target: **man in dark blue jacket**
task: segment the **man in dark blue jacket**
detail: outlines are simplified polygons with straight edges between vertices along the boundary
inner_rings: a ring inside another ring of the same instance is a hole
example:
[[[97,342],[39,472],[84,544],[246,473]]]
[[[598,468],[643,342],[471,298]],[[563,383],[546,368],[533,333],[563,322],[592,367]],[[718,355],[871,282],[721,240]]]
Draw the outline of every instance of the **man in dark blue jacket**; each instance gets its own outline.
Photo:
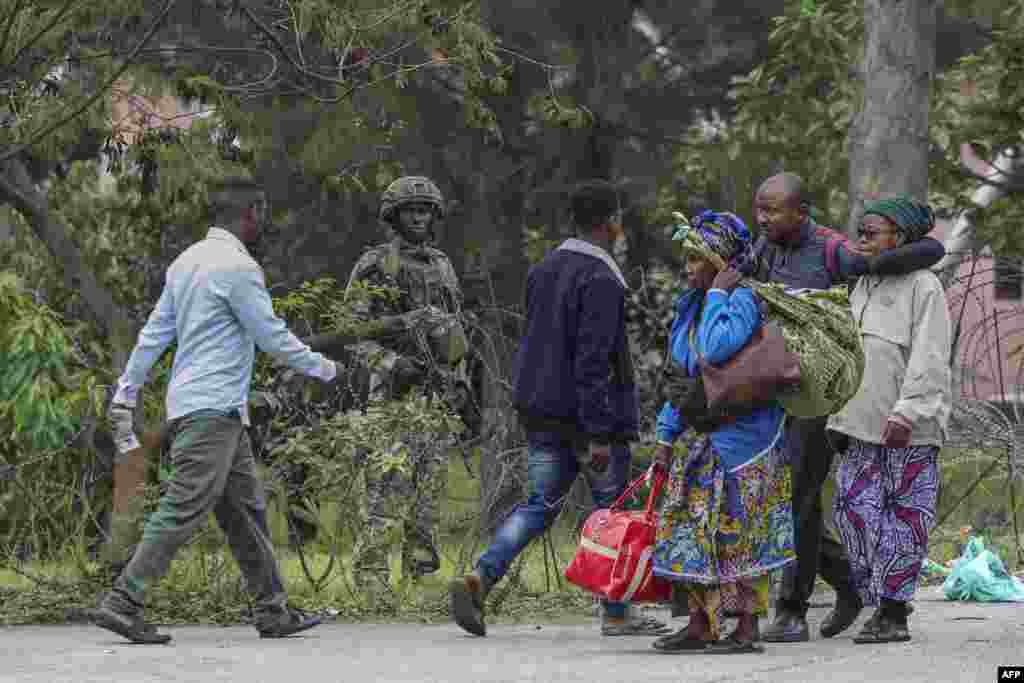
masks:
[[[761,632],[763,640],[770,642],[804,642],[810,638],[806,616],[817,573],[836,591],[836,606],[823,621],[820,630],[823,637],[833,637],[852,625],[862,609],[861,600],[851,584],[850,567],[842,546],[827,533],[823,522],[821,496],[836,451],[842,450],[826,436],[826,418],[790,419],[786,423],[786,448],[791,463],[797,561],[784,569],[774,623]],[[802,179],[794,174],[783,173],[764,180],[755,198],[755,215],[761,232],[754,248],[755,259],[748,269],[757,280],[780,283],[791,289],[824,289],[845,284],[864,274],[896,275],[936,265],[946,252],[938,240],[927,238],[870,259],[845,244],[840,234],[817,225],[811,217]]]
[[[484,599],[522,550],[554,523],[578,474],[584,474],[597,507],[607,507],[622,493],[627,483],[631,457],[629,442],[637,438],[639,420],[637,395],[625,324],[626,282],[610,253],[616,239],[622,235],[621,209],[616,188],[605,181],[590,181],[579,186],[570,201],[578,236],[565,242],[529,271],[526,287],[527,328],[517,354],[514,402],[528,438],[529,496],[525,504],[519,505],[496,532],[492,543],[479,559],[475,571],[451,582],[451,608],[457,624],[472,634],[485,636]],[[602,630],[603,635],[658,635],[667,628],[661,622],[630,616],[625,604],[606,602]]]

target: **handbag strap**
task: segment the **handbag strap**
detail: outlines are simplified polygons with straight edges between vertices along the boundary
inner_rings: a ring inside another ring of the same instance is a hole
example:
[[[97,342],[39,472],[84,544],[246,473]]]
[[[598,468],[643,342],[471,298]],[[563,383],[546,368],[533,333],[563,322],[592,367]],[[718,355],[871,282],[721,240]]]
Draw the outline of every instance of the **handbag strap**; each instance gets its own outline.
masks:
[[[695,336],[695,332],[698,320],[695,322],[690,331],[690,339],[691,347],[697,355],[699,368],[703,369],[709,366],[704,356],[697,347]],[[737,285],[737,289],[743,287],[753,289],[747,278],[742,278]],[[757,335],[758,331],[765,326],[766,321],[762,319],[761,324],[753,333],[752,338]]]
[[[655,478],[646,502],[645,513],[648,516],[652,516],[656,502],[667,480],[667,472],[660,468],[655,468]],[[620,509],[629,498],[647,482],[649,473],[646,473],[629,484],[623,493],[608,509],[612,510]]]

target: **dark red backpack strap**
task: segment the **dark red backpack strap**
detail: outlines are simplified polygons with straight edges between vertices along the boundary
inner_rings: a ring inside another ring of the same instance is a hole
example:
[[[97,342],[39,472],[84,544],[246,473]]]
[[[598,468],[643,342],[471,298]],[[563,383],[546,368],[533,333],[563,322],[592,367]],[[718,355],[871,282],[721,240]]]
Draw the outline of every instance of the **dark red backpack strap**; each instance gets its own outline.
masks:
[[[822,226],[817,226],[817,234],[826,239],[825,252],[825,261],[826,267],[834,281],[840,279],[838,256],[838,249],[840,245],[846,245],[849,241],[846,236],[832,229]]]

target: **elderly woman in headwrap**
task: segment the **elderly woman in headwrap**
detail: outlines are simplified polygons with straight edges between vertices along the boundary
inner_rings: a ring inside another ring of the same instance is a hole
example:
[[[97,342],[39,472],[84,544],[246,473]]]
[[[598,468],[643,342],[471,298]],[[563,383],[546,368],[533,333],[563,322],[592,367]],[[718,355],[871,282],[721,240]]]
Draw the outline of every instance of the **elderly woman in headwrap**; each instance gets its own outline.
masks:
[[[741,350],[765,321],[761,302],[751,289],[741,286],[737,267],[750,257],[751,237],[748,228],[734,215],[707,211],[692,226],[682,225],[673,238],[687,255],[687,289],[680,295],[670,338],[671,362],[678,377],[675,391],[658,416],[656,462],[671,469],[667,496],[660,516],[653,573],[673,581],[686,590],[690,618],[688,627],[653,644],[661,652],[702,652],[720,654],[760,652],[758,618],[768,613],[768,573],[794,560],[790,473],[782,451],[784,414],[777,402],[750,408],[748,413],[724,417],[707,413],[699,364],[723,365]],[[738,627],[729,635],[720,639],[722,616],[738,615]],[[674,443],[686,431],[686,454],[673,462]]]
[[[859,391],[843,410],[829,419],[829,429],[841,452],[833,510],[834,520],[851,563],[853,581],[865,605],[878,608],[853,641],[860,643],[902,642],[910,639],[907,623],[907,603],[913,598],[934,517],[939,486],[938,453],[945,439],[951,401],[951,331],[946,299],[941,283],[931,271],[922,269],[901,276],[862,276],[851,296],[851,310],[861,329],[866,368]],[[868,203],[860,226],[858,249],[869,257],[922,239],[935,227],[931,208],[903,196]]]

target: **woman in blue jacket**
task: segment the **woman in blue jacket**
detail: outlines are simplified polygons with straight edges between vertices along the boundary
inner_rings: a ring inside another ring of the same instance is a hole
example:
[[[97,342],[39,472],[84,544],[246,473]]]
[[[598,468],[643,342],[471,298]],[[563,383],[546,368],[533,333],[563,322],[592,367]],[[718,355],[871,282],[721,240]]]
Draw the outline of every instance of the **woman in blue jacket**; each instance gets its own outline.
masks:
[[[744,347],[764,321],[763,307],[753,290],[741,286],[737,267],[751,255],[751,234],[741,220],[731,214],[706,211],[690,226],[680,226],[674,238],[687,255],[687,289],[679,298],[670,340],[672,370],[682,378],[674,386],[688,389],[689,399],[676,392],[658,414],[656,462],[671,469],[668,490],[659,523],[654,573],[678,583],[686,590],[690,617],[688,627],[653,644],[662,652],[688,651],[721,654],[762,652],[758,639],[758,618],[768,614],[768,573],[794,560],[790,472],[782,451],[784,412],[777,402],[751,409],[747,414],[726,417],[707,414],[700,377],[700,360],[715,367],[726,363]],[[736,614],[739,618],[736,630],[720,640],[722,614]],[[676,442],[684,435],[685,446],[676,448]]]

